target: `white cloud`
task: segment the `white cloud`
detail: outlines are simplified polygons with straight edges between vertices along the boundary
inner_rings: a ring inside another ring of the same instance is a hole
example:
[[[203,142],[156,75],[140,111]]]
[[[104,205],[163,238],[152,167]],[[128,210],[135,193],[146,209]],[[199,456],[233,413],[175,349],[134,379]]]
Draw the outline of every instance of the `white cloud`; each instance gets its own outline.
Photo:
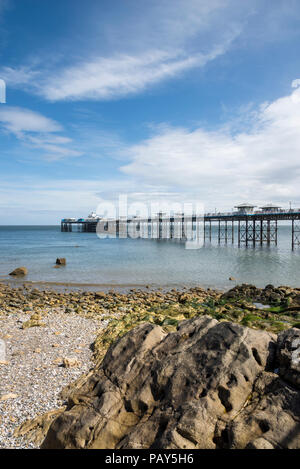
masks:
[[[246,132],[232,133],[227,129],[220,129],[214,132],[208,131],[202,128],[190,129],[161,126],[155,135],[139,144],[131,146],[127,152],[132,161],[120,169],[140,184],[164,185],[170,190],[195,193],[210,207],[218,206],[229,207],[240,200],[249,199],[259,203],[272,200],[279,201],[300,200],[300,166],[299,162],[300,146],[300,87],[289,95],[270,103],[265,103],[252,118],[252,127]]]
[[[94,100],[113,99],[139,93],[160,82],[182,76],[184,72],[200,67],[226,53],[234,44],[247,50],[255,44],[261,47],[268,41],[276,41],[283,37],[295,36],[300,33],[297,24],[300,11],[295,0],[279,0],[270,8],[267,0],[252,0],[248,3],[237,0],[153,0],[149,2],[128,2],[118,15],[114,10],[103,9],[100,2],[94,2],[86,11],[81,10],[82,16],[73,28],[74,34],[60,37],[58,42],[53,42],[46,52],[31,53],[27,60],[19,66],[8,64],[0,68],[0,77],[6,80],[8,88],[17,87],[29,92],[37,94],[50,101],[67,100]],[[49,53],[52,47],[55,52]]]
[[[82,155],[83,153],[76,150],[74,150],[70,148],[57,145],[53,143],[46,143],[50,140],[46,137],[46,141],[47,142],[43,142],[40,138],[40,142],[35,144],[33,148],[42,149],[44,152],[44,158],[48,160],[49,161],[54,161],[67,157],[77,157]],[[55,143],[55,138],[54,141]]]
[[[298,88],[296,87],[300,86],[300,79],[296,79],[294,80],[293,80],[291,85],[293,89],[294,88]]]
[[[5,129],[16,134],[19,134],[23,132],[54,132],[61,131],[62,127],[55,121],[44,116],[39,113],[27,109],[16,107],[5,106],[0,108],[0,121]]]
[[[72,66],[58,70],[54,73],[43,71],[31,70],[27,67],[15,68],[4,67],[0,70],[0,74],[5,80],[8,87],[20,86],[41,96],[50,101],[69,100],[106,100],[139,93],[152,86],[165,80],[176,77],[185,71],[196,67],[200,67],[224,53],[230,40],[225,44],[214,48],[207,54],[198,53],[193,55],[188,55],[182,51],[174,51],[170,52],[155,50],[137,55],[130,55],[126,54],[114,56],[109,58],[101,57],[96,57],[89,60],[80,62]]]
[[[27,85],[32,85],[35,79],[39,76],[40,72],[36,70],[32,70],[30,66],[21,66],[17,68],[4,66],[0,71],[0,76],[8,83],[10,87],[15,87]]]
[[[247,131],[231,132],[229,128],[221,128],[213,132],[200,127],[193,129],[181,128],[164,125],[159,126],[153,136],[137,144],[121,149],[131,161],[120,168],[122,173],[113,179],[48,181],[24,183],[24,187],[13,186],[9,183],[1,182],[1,205],[7,207],[13,199],[17,210],[26,205],[33,210],[53,211],[52,219],[71,213],[75,216],[85,216],[91,209],[95,210],[100,200],[116,200],[119,193],[128,194],[131,201],[146,202],[155,200],[190,201],[196,200],[203,202],[206,210],[222,209],[229,210],[238,202],[248,200],[260,205],[266,202],[276,202],[288,207],[288,202],[292,200],[294,206],[300,206],[300,88],[296,88],[291,94],[260,106],[255,114],[250,108],[252,126]],[[44,145],[51,142],[51,135],[46,138],[37,134],[33,143]],[[59,141],[60,136],[54,133],[53,137],[58,137],[57,145],[64,142]]]
[[[82,153],[63,145],[69,144],[73,141],[70,138],[55,134],[63,130],[63,128],[59,123],[37,112],[27,109],[16,107],[5,106],[0,108],[0,127],[5,131],[13,134],[26,145],[34,149],[43,150],[43,157],[49,160],[53,160],[60,159],[64,157],[73,157],[82,155]]]
[[[46,99],[55,101],[69,99],[73,100],[88,99],[109,99],[137,93],[152,85],[177,75],[188,69],[198,66],[202,66],[209,61],[214,59],[223,52],[223,48],[217,48],[207,55],[198,54],[193,56],[186,56],[183,54],[170,54],[158,51],[152,51],[140,56],[130,56],[126,55],[110,58],[97,58],[88,62],[78,64],[66,70],[38,86],[38,92],[43,95]]]
[[[71,143],[72,140],[70,138],[61,136],[53,135],[52,135],[48,137],[47,136],[43,136],[43,138],[35,137],[31,136],[27,138],[33,143],[38,145],[42,143],[47,143],[64,144]]]
[[[47,63],[40,57],[30,57],[30,63],[22,64],[18,67],[6,65],[0,69],[0,76],[6,80],[8,87],[16,87],[37,94],[50,101],[91,99],[95,100],[112,99],[142,92],[146,89],[163,81],[180,76],[187,70],[203,66],[226,52],[232,42],[240,34],[242,13],[239,8],[231,8],[237,4],[236,0],[212,0],[208,3],[196,0],[175,0],[171,2],[162,0],[140,5],[128,6],[125,21],[123,17],[106,18],[105,14],[101,24],[106,33],[105,40],[100,40],[96,33],[86,32],[87,43],[74,52],[60,55],[54,60],[47,54]],[[101,19],[104,13],[97,10],[97,23],[99,28],[99,14]]]

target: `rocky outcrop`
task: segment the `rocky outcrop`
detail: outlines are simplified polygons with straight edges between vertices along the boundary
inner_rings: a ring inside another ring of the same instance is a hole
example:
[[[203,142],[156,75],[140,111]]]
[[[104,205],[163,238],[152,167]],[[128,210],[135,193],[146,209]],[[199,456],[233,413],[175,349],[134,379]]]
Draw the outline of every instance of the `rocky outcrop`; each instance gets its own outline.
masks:
[[[60,266],[62,265],[66,265],[66,259],[64,258],[57,258],[56,261],[56,265]]]
[[[278,360],[279,369],[279,373],[281,377],[292,385],[300,389],[300,329],[289,329],[280,334],[278,340],[277,356]]]
[[[68,406],[52,423],[41,448],[217,448],[300,448],[300,397],[299,376],[300,330],[291,329],[280,334],[278,338],[272,333],[251,329],[228,322],[220,322],[207,316],[181,322],[176,332],[168,334],[159,326],[151,324],[143,324],[132,330],[110,347],[101,365],[88,375],[84,384],[69,396]]]
[[[265,286],[266,287],[262,289],[250,284],[242,284],[238,285],[224,293],[221,298],[225,300],[243,299],[262,302],[262,303],[277,304],[284,302],[296,305],[300,305],[300,290],[291,288],[287,286],[282,286],[276,287],[270,284]]]
[[[26,267],[21,267],[17,268],[8,274],[11,276],[23,276],[27,275],[28,271]]]

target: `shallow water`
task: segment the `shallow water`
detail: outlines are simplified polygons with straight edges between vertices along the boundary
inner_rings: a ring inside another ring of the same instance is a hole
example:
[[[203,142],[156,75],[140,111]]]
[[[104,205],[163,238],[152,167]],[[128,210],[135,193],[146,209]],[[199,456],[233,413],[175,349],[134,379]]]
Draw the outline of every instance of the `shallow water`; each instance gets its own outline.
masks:
[[[29,272],[25,280],[80,284],[115,285],[145,285],[171,287],[200,285],[206,287],[214,287],[223,289],[232,287],[236,283],[228,280],[230,276],[234,277],[237,283],[252,283],[258,286],[265,286],[266,284],[300,286],[300,248],[291,252],[291,226],[280,226],[278,234],[278,246],[239,247],[231,244],[217,246],[217,231],[213,230],[212,243],[195,250],[185,249],[185,243],[176,241],[132,239],[100,239],[93,233],[60,233],[60,226],[0,226],[0,275],[2,279],[12,279],[8,275],[15,267],[26,266]],[[58,269],[53,266],[57,257],[66,257],[67,265]]]

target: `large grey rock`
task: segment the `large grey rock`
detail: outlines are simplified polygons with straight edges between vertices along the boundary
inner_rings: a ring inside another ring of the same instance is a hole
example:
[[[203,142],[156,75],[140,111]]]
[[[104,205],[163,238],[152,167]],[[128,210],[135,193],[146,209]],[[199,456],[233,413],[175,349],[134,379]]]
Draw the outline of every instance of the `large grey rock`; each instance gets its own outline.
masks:
[[[277,375],[269,372],[263,372],[254,383],[253,391],[249,402],[234,420],[232,420],[227,424],[224,436],[228,443],[227,447],[234,448],[268,449],[287,448],[300,449],[300,392],[295,388],[290,386]]]
[[[117,341],[108,351],[100,367],[96,368],[79,390],[70,396],[67,409],[52,423],[42,447],[47,448],[211,448],[223,447],[242,448],[248,447],[289,447],[289,435],[299,414],[299,392],[285,383],[274,371],[276,356],[276,336],[267,332],[250,329],[228,322],[219,322],[206,316],[181,322],[178,332],[166,334],[161,327],[149,324],[139,326]],[[284,423],[276,437],[276,417]],[[293,445],[300,447],[299,437],[293,438]]]
[[[282,378],[290,383],[299,389],[300,389],[300,329],[293,328],[285,331],[279,334],[278,339],[278,343],[277,356],[279,364],[279,374]]]

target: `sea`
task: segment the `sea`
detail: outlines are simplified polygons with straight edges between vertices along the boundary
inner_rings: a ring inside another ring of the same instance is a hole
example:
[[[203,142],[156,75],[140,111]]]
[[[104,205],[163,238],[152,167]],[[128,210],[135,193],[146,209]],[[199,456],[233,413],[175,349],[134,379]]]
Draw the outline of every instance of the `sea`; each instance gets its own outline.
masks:
[[[187,249],[186,242],[177,240],[99,238],[96,233],[60,232],[60,226],[0,226],[0,280],[10,282],[17,285],[25,280],[37,285],[41,283],[50,287],[74,289],[82,288],[100,290],[137,288],[146,286],[166,289],[199,286],[224,290],[230,288],[236,283],[249,283],[261,287],[268,284],[300,287],[300,247],[292,251],[291,246],[291,225],[283,225],[278,227],[278,245],[247,247],[229,243],[218,245],[217,228],[213,228],[211,241],[196,249]],[[13,269],[24,265],[28,270],[28,275],[21,279],[13,279],[9,274]],[[59,268],[54,267],[58,257],[65,257],[68,264]],[[236,279],[231,282],[230,277]]]

